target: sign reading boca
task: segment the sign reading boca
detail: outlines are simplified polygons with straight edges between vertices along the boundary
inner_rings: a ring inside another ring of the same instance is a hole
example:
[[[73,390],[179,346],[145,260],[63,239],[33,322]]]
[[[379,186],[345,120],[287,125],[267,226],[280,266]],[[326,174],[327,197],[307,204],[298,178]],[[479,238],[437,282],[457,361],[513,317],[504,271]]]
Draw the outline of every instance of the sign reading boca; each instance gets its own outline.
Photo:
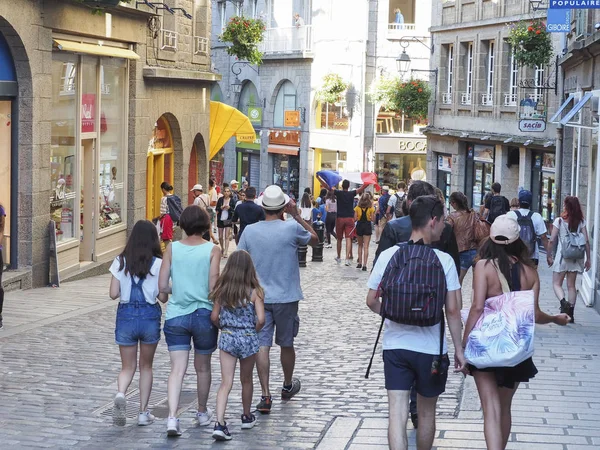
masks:
[[[519,121],[519,130],[525,132],[541,132],[545,131],[546,127],[546,123],[544,120],[534,119],[523,119]]]

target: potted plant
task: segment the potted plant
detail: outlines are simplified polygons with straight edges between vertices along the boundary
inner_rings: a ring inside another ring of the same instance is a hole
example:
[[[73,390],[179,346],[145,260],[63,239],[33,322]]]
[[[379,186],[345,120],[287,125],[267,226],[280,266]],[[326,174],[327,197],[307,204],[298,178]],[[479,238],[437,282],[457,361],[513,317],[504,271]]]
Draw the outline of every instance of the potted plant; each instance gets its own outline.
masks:
[[[320,89],[316,93],[316,99],[321,102],[334,104],[340,102],[342,95],[348,88],[348,84],[338,74],[330,73],[323,78],[323,83]]]
[[[227,48],[227,53],[236,57],[240,60],[245,60],[252,64],[260,65],[262,62],[262,54],[258,49],[258,44],[264,40],[264,32],[266,28],[265,24],[262,20],[258,19],[247,18],[242,16],[234,16],[229,21],[223,32],[219,37],[221,41],[233,44]]]
[[[553,53],[552,41],[550,33],[546,29],[546,24],[540,19],[534,19],[530,20],[525,20],[515,23],[509,25],[509,31],[508,42],[513,50],[515,59],[519,65],[533,67],[537,66],[541,67],[547,65],[551,60]]]
[[[400,110],[404,111],[405,116],[416,119],[421,123],[425,122],[428,115],[428,108],[431,95],[431,90],[427,81],[416,79],[412,79],[408,81],[401,83],[396,93],[396,102]]]

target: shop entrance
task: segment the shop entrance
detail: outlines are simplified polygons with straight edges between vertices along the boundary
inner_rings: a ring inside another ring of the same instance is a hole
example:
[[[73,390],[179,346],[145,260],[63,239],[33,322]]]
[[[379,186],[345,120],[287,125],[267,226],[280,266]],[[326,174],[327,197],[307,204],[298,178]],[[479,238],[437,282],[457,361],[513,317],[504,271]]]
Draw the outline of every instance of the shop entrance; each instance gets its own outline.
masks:
[[[449,199],[452,190],[451,186],[452,176],[451,172],[452,168],[452,155],[438,155],[437,176],[437,186],[442,192],[444,194],[446,206],[448,209],[450,208]]]
[[[0,236],[0,247],[2,247],[3,264],[8,265],[10,260],[11,250],[10,242],[11,230],[10,224],[12,219],[11,208],[11,147],[12,143],[11,134],[11,101],[0,101],[0,161],[3,161],[0,165],[0,204],[4,208],[6,216],[4,231]]]
[[[93,205],[98,205],[98,200],[96,195],[97,189],[95,181],[95,157],[96,139],[82,139],[80,163],[80,190],[81,194],[80,217],[80,237],[79,256],[80,262],[90,262],[95,260],[95,243],[96,239],[95,232],[96,228],[95,224],[98,219],[95,216],[97,208]]]
[[[532,204],[532,209],[539,212],[545,221],[551,223],[554,221],[554,203],[556,195],[555,164],[555,153],[535,153],[532,155],[533,159],[532,164],[531,191],[533,195]]]
[[[483,145],[467,145],[467,162],[465,182],[465,193],[467,197],[471,199],[471,206],[475,209],[479,208],[483,203],[485,195],[491,191],[491,186],[494,181],[494,147]]]
[[[150,141],[147,158],[146,191],[146,216],[148,220],[152,220],[160,215],[160,204],[162,193],[160,186],[164,180],[173,186],[174,173],[173,156],[174,151],[173,147],[170,127],[165,117],[161,116],[155,124],[152,137]]]

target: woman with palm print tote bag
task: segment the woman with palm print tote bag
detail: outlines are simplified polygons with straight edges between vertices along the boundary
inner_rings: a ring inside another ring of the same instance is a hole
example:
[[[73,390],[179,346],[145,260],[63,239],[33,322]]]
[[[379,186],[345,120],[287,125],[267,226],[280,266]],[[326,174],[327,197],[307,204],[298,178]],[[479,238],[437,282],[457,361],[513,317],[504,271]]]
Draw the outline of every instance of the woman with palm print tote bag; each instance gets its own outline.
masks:
[[[519,236],[520,227],[514,218],[504,215],[496,218],[490,229],[490,238],[480,247],[473,280],[474,296],[466,321],[463,343],[470,373],[475,379],[484,413],[484,432],[488,449],[505,449],[510,433],[510,422],[500,418],[510,417],[511,402],[520,382],[528,382],[538,372],[532,360],[535,323],[540,324],[554,323],[565,326],[570,318],[565,314],[551,316],[540,310],[538,301],[540,285],[538,274],[531,260],[526,246]]]

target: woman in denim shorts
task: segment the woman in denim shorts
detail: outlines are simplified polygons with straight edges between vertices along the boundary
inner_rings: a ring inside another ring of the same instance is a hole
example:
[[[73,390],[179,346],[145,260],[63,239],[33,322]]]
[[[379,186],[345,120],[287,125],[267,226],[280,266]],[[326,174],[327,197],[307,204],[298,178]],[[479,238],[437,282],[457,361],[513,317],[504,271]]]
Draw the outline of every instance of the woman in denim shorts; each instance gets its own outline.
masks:
[[[142,220],[135,224],[124,250],[113,262],[110,269],[112,275],[110,287],[110,298],[115,299],[120,298],[116,319],[115,339],[120,349],[122,368],[118,378],[118,392],[115,397],[113,411],[113,423],[123,427],[126,423],[126,401],[125,394],[133,379],[136,369],[138,342],[140,346],[139,366],[140,370],[139,390],[140,394],[140,411],[138,417],[138,425],[150,425],[155,419],[147,409],[152,386],[152,364],[157,345],[160,339],[160,322],[162,311],[157,301],[157,297],[163,302],[167,300],[167,294],[159,294],[158,281],[162,254],[156,228],[150,221]]]
[[[219,265],[222,253],[219,247],[203,239],[202,235],[207,232],[210,226],[210,220],[206,212],[195,204],[186,208],[180,216],[179,224],[187,236],[182,241],[170,243],[164,254],[159,279],[160,293],[172,294],[167,304],[164,332],[171,360],[171,371],[168,381],[168,397],[169,415],[167,423],[167,435],[178,436],[182,434],[179,421],[176,417],[183,380],[187,367],[192,343],[194,348],[194,365],[198,380],[198,408],[196,419],[199,425],[203,426],[211,424],[212,411],[206,406],[211,384],[211,355],[217,347],[218,330],[210,320],[213,305],[208,296],[219,276]]]

